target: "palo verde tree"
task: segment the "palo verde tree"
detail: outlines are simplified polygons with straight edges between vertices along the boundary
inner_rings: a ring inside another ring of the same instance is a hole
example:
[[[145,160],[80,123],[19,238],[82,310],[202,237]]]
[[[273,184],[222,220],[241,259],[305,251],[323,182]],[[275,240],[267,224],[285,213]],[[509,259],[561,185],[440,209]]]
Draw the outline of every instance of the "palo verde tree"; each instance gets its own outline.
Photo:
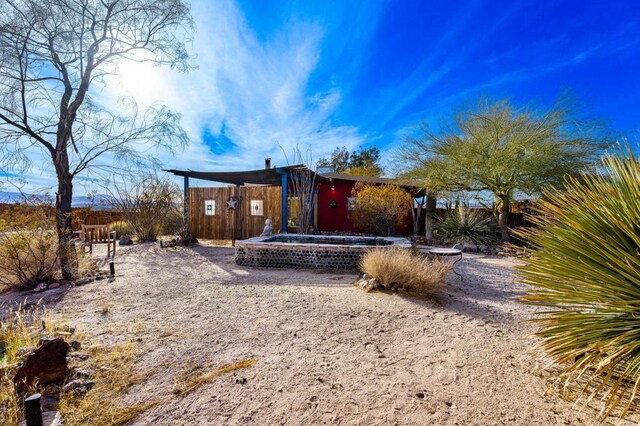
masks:
[[[343,173],[364,176],[369,176],[378,177],[382,175],[383,169],[380,163],[380,152],[377,147],[363,148],[362,147],[349,153],[346,147],[338,147],[333,152],[329,158],[322,158],[317,162],[318,167],[332,167],[336,173]]]
[[[123,60],[147,61],[186,69],[188,56],[184,46],[193,25],[189,8],[183,0],[0,0],[0,148],[5,168],[15,170],[18,163],[28,166],[34,147],[40,149],[53,167],[58,181],[55,201],[57,230],[60,243],[62,272],[66,279],[72,275],[66,241],[71,237],[71,206],[74,178],[81,173],[103,170],[115,162],[122,165],[124,161],[139,163],[148,158],[144,153],[158,146],[170,148],[185,144],[188,138],[179,125],[179,116],[162,106],[154,106],[140,112],[133,100],[125,100],[110,108],[91,95],[93,86],[104,87],[106,76],[117,73],[118,65]]]
[[[437,219],[436,215],[437,199],[447,189],[445,176],[446,170],[438,165],[436,160],[425,156],[421,149],[417,149],[409,138],[409,142],[402,147],[395,153],[396,163],[400,164],[396,173],[398,181],[409,183],[424,193],[423,203],[418,203],[418,208],[414,218],[414,234],[417,234],[418,223],[417,218],[421,217],[421,213],[423,206],[425,209],[425,237],[428,244],[432,243],[434,236],[434,232],[435,224]]]
[[[575,175],[596,159],[604,146],[596,123],[573,119],[574,112],[563,99],[550,109],[542,111],[514,107],[509,101],[491,102],[482,99],[475,108],[457,113],[453,127],[446,131],[438,133],[433,132],[426,126],[422,127],[420,136],[408,140],[408,150],[413,151],[416,156],[424,158],[424,165],[440,169],[441,183],[451,190],[493,193],[503,243],[509,241],[508,218],[511,202],[517,192],[535,197],[550,185],[561,186],[567,175]]]

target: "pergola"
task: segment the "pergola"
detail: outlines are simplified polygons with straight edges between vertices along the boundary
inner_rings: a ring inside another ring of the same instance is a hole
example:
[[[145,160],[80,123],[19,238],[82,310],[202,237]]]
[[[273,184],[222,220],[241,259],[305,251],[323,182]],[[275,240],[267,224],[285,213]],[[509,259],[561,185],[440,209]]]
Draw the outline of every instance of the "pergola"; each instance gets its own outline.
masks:
[[[204,172],[189,170],[180,170],[170,169],[165,171],[184,178],[184,200],[188,200],[189,178],[229,184],[237,186],[250,185],[281,186],[282,188],[281,212],[282,216],[282,223],[287,223],[287,195],[288,179],[290,178],[292,170],[299,169],[306,169],[306,166],[300,164],[291,166],[267,168],[255,170],[224,172]],[[316,183],[330,180],[312,171],[315,175]],[[186,221],[187,217],[187,204],[185,201],[183,213]]]

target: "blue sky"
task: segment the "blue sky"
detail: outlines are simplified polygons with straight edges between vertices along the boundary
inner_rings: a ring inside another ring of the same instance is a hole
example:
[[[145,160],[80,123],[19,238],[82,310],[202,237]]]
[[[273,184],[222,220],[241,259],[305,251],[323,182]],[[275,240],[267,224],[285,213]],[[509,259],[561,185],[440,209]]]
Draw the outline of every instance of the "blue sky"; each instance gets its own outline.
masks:
[[[617,133],[636,140],[640,124],[640,7],[636,1],[395,1],[342,1],[326,2],[270,0],[193,0],[192,7],[197,27],[192,48],[198,68],[186,75],[142,64],[124,64],[118,77],[107,82],[107,89],[94,92],[94,96],[114,99],[124,93],[132,95],[144,106],[158,101],[183,114],[183,125],[192,140],[188,148],[177,156],[158,154],[166,167],[200,170],[239,170],[263,167],[264,157],[272,157],[274,165],[285,165],[295,146],[311,150],[314,160],[329,154],[336,147],[378,146],[387,158],[418,122],[445,119],[456,109],[483,96],[494,98],[510,97],[518,104],[534,103],[549,107],[565,88],[587,104],[587,111],[605,119]],[[44,170],[33,179],[47,180],[48,173]]]
[[[263,2],[241,1],[240,6],[248,23],[261,41],[267,43],[282,31],[300,22],[314,23],[324,30],[319,47],[319,61],[310,76],[307,92],[309,96],[330,88],[339,91],[342,100],[332,115],[332,121],[357,127],[368,143],[385,147],[397,141],[398,134],[421,120],[449,116],[452,110],[480,96],[509,97],[522,104],[533,101],[543,105],[551,105],[564,88],[570,89],[587,104],[588,109],[608,120],[615,129],[630,134],[640,127],[640,116],[638,112],[640,81],[636,76],[640,68],[640,5],[633,1],[557,1],[551,2],[529,1],[494,2],[472,0],[451,2],[406,1],[382,2],[337,2],[333,5],[311,5],[306,1]]]

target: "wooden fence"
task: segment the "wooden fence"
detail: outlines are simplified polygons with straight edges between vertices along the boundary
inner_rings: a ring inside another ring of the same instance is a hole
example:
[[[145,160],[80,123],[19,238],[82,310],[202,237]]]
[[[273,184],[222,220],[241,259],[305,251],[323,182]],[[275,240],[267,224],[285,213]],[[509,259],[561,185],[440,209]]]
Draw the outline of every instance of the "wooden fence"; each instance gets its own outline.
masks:
[[[89,225],[103,225],[122,220],[122,216],[120,212],[112,210],[94,210],[84,207],[82,208],[72,208],[72,226],[74,231],[80,230],[82,224]],[[55,208],[48,206],[37,206],[18,204],[0,204],[0,218],[11,218],[11,216],[28,214],[33,212],[37,209],[43,209],[47,217],[53,221],[55,216]]]
[[[188,217],[191,230],[196,238],[227,240],[244,239],[258,236],[262,233],[266,219],[272,219],[274,233],[281,229],[281,200],[282,188],[278,186],[243,186],[234,187],[189,188],[188,199]],[[237,203],[236,208],[230,208],[227,203],[234,199]]]

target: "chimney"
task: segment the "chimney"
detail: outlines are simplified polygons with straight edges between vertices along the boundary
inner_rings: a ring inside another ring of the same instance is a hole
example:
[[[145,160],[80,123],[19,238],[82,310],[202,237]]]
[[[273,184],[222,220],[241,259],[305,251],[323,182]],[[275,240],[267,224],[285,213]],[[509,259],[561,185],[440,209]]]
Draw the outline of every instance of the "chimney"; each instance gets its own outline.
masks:
[[[265,169],[270,169],[271,167],[271,158],[265,158]]]

